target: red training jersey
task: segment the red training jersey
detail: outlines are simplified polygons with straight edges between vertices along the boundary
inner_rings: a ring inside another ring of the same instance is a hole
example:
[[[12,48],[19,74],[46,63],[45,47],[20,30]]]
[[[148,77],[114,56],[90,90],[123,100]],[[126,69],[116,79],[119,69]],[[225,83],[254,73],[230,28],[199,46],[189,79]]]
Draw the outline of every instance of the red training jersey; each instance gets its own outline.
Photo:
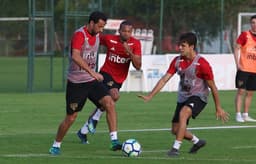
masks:
[[[256,60],[256,36],[254,35],[249,31],[244,31],[246,32],[242,32],[242,33],[237,40],[237,43],[241,45],[240,54],[239,62],[241,70],[247,72],[256,73],[256,66],[255,68]]]
[[[104,72],[108,73],[115,81],[116,82],[121,84],[127,77],[131,60],[129,56],[127,54],[123,46],[123,44],[121,40],[119,35],[112,35],[108,34],[110,35],[100,35],[100,44],[105,46],[107,49],[105,61],[102,67],[101,66],[101,71]],[[129,37],[131,38],[127,41],[127,43],[130,47],[131,51],[132,49],[133,54],[141,56],[141,42],[133,37]]]
[[[199,60],[198,61],[196,68],[196,76],[199,78],[206,80],[213,80],[214,78],[211,66],[210,65],[206,59],[201,56]],[[179,68],[183,70],[184,69],[188,68],[193,61],[187,60],[182,56],[180,56],[180,60],[179,63]],[[176,56],[172,61],[167,71],[167,73],[171,74],[175,74],[177,72],[175,64],[176,64],[176,61],[179,57],[179,56]]]
[[[247,31],[243,31],[239,36],[236,41],[236,42],[242,46],[244,46],[246,43],[248,38],[247,34],[248,35]],[[250,32],[249,32],[253,40],[256,42],[256,35],[255,35]]]
[[[71,40],[71,50],[74,49],[76,49],[81,50],[81,49],[83,45],[85,40],[85,36],[84,36],[83,32],[79,31],[77,32],[75,32]],[[96,39],[96,35],[94,36],[93,36],[90,34],[89,33],[87,30],[86,25],[85,27],[84,25],[83,30],[85,33],[88,39],[88,42],[91,46],[95,44]]]
[[[71,43],[71,49],[69,59],[70,62],[67,77],[67,79],[74,83],[80,83],[87,82],[91,81],[96,79],[95,78],[91,76],[88,72],[82,69],[81,68],[77,63],[73,61],[71,57],[72,55],[72,49],[78,49],[83,60],[83,61],[87,63],[89,67],[93,70],[97,69],[96,68],[97,57],[100,39],[98,34],[94,36],[90,35],[87,30],[86,27],[82,27],[75,31],[75,32],[72,38]]]

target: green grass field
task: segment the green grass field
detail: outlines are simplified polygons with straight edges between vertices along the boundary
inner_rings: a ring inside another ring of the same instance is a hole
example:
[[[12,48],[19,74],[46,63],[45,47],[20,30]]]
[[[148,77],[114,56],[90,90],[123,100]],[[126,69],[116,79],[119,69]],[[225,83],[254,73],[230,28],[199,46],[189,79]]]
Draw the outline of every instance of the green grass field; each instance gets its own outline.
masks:
[[[0,94],[0,102],[1,106],[0,115],[0,164],[11,164],[16,163],[23,164],[38,163],[47,164],[58,163],[65,164],[76,163],[74,164],[85,163],[97,164],[106,163],[113,164],[117,163],[128,164],[133,163],[142,164],[155,163],[160,164],[164,163],[179,164],[183,164],[187,163],[194,164],[241,164],[250,163],[252,164],[256,162],[255,150],[256,150],[255,132],[256,123],[236,123],[234,120],[234,97],[235,91],[221,91],[220,94],[223,108],[231,114],[230,122],[223,124],[215,119],[215,108],[211,98],[206,108],[196,120],[191,120],[189,127],[199,137],[207,140],[207,146],[194,155],[187,153],[192,145],[190,142],[184,141],[182,145],[180,157],[176,158],[171,158],[167,157],[166,153],[173,143],[174,138],[169,131],[171,117],[175,107],[176,97],[176,93],[161,93],[154,98],[151,102],[145,103],[136,97],[136,93],[122,93],[120,101],[117,103],[119,135],[119,139],[123,141],[129,138],[136,138],[141,144],[144,150],[139,158],[128,158],[123,156],[121,152],[113,152],[109,150],[110,142],[105,119],[104,117],[98,125],[97,133],[93,135],[89,135],[89,145],[82,145],[79,141],[76,135],[77,130],[83,125],[84,121],[92,110],[94,106],[89,102],[82,111],[64,139],[62,146],[62,154],[59,156],[52,156],[47,153],[54,139],[59,124],[62,120],[65,114],[65,106],[64,93],[35,93],[31,94],[23,93],[10,93]],[[256,106],[254,102],[251,107],[251,116],[256,118]]]
[[[33,79],[31,83],[33,83],[33,91],[36,92],[62,91],[63,91],[63,58],[59,57],[54,57],[52,61],[53,66],[52,70],[50,66],[51,61],[49,56],[36,56],[34,59],[34,65],[33,69],[28,67],[28,57],[0,57],[0,72],[1,76],[0,85],[0,92],[10,93],[25,92],[27,91],[28,77],[28,69],[33,70]],[[52,87],[51,84],[51,70],[52,72]]]

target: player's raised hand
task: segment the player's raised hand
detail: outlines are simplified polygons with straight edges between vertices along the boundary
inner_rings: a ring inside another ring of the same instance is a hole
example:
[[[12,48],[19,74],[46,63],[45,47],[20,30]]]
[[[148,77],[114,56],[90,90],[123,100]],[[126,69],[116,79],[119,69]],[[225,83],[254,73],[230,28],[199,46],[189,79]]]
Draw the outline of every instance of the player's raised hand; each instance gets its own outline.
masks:
[[[129,45],[128,46],[127,42],[123,42],[123,45],[128,56],[130,56],[132,52]]]

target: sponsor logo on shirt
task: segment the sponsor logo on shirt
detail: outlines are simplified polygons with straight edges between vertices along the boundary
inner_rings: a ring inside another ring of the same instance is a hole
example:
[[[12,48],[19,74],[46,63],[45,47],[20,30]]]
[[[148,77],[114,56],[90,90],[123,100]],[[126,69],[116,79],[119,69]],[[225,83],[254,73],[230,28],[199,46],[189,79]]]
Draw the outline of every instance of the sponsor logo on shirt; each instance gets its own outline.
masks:
[[[117,63],[122,63],[120,64],[128,63],[130,60],[130,58],[127,58],[121,57],[118,55],[111,53],[110,52],[108,59],[109,60],[112,62]]]

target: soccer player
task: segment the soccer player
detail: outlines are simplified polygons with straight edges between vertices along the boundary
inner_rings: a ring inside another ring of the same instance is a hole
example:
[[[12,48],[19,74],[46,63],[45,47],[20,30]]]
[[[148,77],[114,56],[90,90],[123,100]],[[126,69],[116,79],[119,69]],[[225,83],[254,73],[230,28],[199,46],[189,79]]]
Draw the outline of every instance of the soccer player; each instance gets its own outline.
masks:
[[[236,119],[237,122],[246,122],[244,121],[252,122],[256,122],[256,120],[250,117],[248,114],[252,99],[253,95],[253,93],[256,89],[256,15],[253,15],[250,19],[250,21],[251,29],[247,31],[242,32],[236,41],[237,43],[235,47],[234,54],[235,61],[237,69],[236,78],[236,84],[237,92],[235,97]],[[241,107],[243,103],[243,108],[244,110],[242,115],[241,113]]]
[[[199,114],[206,106],[209,93],[208,87],[210,88],[214,100],[216,111],[216,117],[224,122],[228,120],[229,114],[224,111],[221,106],[219,98],[217,89],[215,84],[211,67],[207,61],[195,51],[196,49],[197,39],[195,34],[189,32],[181,35],[179,39],[179,47],[180,55],[174,58],[170,64],[169,68],[164,76],[158,81],[156,85],[151,92],[147,95],[137,95],[141,98],[146,102],[151,100],[164,86],[171,78],[176,72],[180,77],[178,92],[178,96],[176,109],[172,121],[172,133],[177,137],[171,149],[166,154],[171,157],[179,155],[179,150],[183,140],[184,139],[190,141],[194,144],[188,153],[195,153],[206,144],[205,140],[200,139],[189,131],[187,130],[187,126],[191,117],[195,119]]]
[[[60,124],[57,133],[56,137],[52,146],[49,151],[51,155],[56,155],[60,154],[61,143],[65,135],[75,120],[79,111],[81,111],[88,97],[92,97],[95,104],[100,104],[107,113],[107,117],[111,140],[111,149],[116,150],[121,149],[121,145],[117,138],[117,134],[116,115],[115,106],[114,102],[106,89],[102,84],[103,76],[99,73],[95,72],[97,53],[100,41],[99,37],[99,33],[102,32],[104,27],[106,23],[107,17],[101,12],[96,11],[90,14],[88,24],[78,29],[74,34],[71,42],[70,63],[67,76],[66,99],[66,115],[64,119]]]
[[[120,87],[121,89],[122,84],[127,77],[129,69],[130,63],[134,66],[136,70],[140,70],[141,66],[141,46],[140,41],[131,36],[133,28],[132,24],[128,21],[124,21],[120,24],[119,31],[119,35],[110,35],[112,34],[104,35],[100,35],[100,44],[106,47],[107,51],[105,61],[103,65],[100,70],[100,72],[104,78],[103,82],[110,94],[113,100],[116,101],[120,98],[119,91]],[[100,119],[100,118],[103,113],[102,109],[100,104],[98,104],[96,109],[88,119],[84,125],[77,133],[78,137],[81,139],[82,143],[88,143],[87,136],[88,132],[95,133],[97,123]]]

